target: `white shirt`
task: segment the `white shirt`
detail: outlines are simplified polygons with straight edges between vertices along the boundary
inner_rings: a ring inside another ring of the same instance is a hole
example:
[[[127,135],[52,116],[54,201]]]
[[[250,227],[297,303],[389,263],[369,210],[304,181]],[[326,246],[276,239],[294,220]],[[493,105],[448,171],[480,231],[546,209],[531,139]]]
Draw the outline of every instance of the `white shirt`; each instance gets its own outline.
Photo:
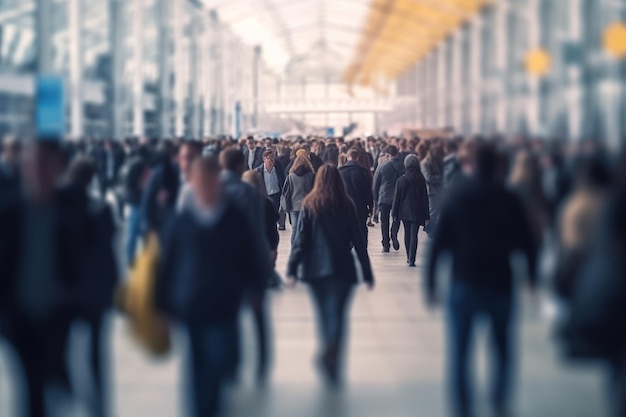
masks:
[[[265,183],[266,191],[269,196],[277,194],[281,192],[280,186],[278,183],[278,178],[277,173],[275,165],[270,172],[264,165],[264,175],[263,175]]]
[[[256,152],[256,148],[252,150],[248,149],[249,153],[248,158],[248,166],[250,169],[254,169],[256,167],[252,166],[254,165],[255,156]]]

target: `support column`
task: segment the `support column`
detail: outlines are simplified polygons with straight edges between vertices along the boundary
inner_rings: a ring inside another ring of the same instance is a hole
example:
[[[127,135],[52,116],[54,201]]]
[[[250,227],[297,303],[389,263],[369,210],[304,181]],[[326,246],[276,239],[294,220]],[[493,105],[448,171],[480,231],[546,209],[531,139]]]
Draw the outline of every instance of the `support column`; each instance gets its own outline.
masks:
[[[447,123],[446,114],[448,98],[447,96],[446,79],[447,68],[446,65],[446,42],[444,41],[440,42],[436,49],[437,71],[437,84],[436,94],[438,99],[437,114],[437,120],[436,127],[441,128],[445,127]]]
[[[191,17],[190,30],[191,34],[189,52],[190,56],[189,81],[187,85],[189,93],[190,117],[190,136],[194,139],[199,139],[200,131],[200,107],[199,92],[200,86],[199,67],[200,63],[199,50],[200,22],[198,20],[199,14],[197,13]]]
[[[133,94],[133,135],[139,137],[145,135],[144,122],[144,108],[143,104],[144,90],[144,84],[143,69],[144,65],[143,47],[144,41],[143,37],[144,23],[144,0],[133,0],[134,9],[133,20],[133,84],[132,88]]]
[[[493,92],[495,97],[495,115],[495,130],[499,133],[504,134],[508,132],[507,118],[508,110],[508,71],[509,67],[508,62],[508,50],[510,43],[508,26],[509,16],[509,0],[502,0],[495,4],[495,34],[494,39],[495,45],[494,56],[494,68],[495,72],[494,77],[496,81]]]
[[[110,127],[110,136],[114,139],[121,139],[124,134],[124,110],[122,101],[123,87],[122,83],[123,77],[124,53],[123,37],[121,32],[118,27],[123,15],[124,0],[109,0],[109,31],[111,50],[111,72],[109,82],[109,105]]]
[[[452,57],[452,90],[451,97],[453,109],[452,110],[452,120],[456,133],[463,133],[463,110],[465,93],[465,87],[463,81],[463,73],[465,70],[466,66],[463,59],[463,30],[457,30],[452,39],[452,46],[453,50]]]
[[[37,0],[35,11],[36,37],[36,48],[37,70],[38,74],[49,74],[53,72],[53,16],[52,10],[53,8],[53,0]]]
[[[259,89],[260,67],[261,62],[262,50],[260,46],[256,46],[254,49],[253,62],[252,85],[252,97],[253,101],[252,104],[252,126],[254,129],[258,129],[258,111]]]
[[[172,133],[171,124],[171,75],[170,64],[171,42],[171,27],[170,20],[171,16],[170,7],[171,3],[170,0],[158,0],[158,48],[157,53],[158,57],[159,79],[158,121],[159,125],[158,129],[160,138],[164,139],[170,137]]]
[[[84,132],[83,123],[82,77],[83,70],[82,41],[82,13],[81,0],[68,0],[69,40],[70,44],[69,51],[69,59],[70,63],[69,67],[70,113],[70,137],[77,140],[81,138]]]
[[[482,94],[482,59],[483,55],[482,40],[482,31],[483,19],[480,13],[472,20],[470,30],[470,39],[471,57],[470,61],[471,83],[471,97],[469,98],[470,108],[470,117],[471,133],[475,134],[482,133],[482,123],[481,123],[483,99]]]
[[[526,114],[528,133],[533,136],[539,136],[542,132],[540,109],[540,90],[541,84],[540,80],[537,76],[527,75],[527,85],[528,93],[526,107]],[[527,22],[528,42],[529,50],[533,50],[541,47],[541,18],[540,14],[541,8],[541,0],[528,0],[527,13]]]
[[[175,108],[174,129],[174,135],[178,137],[184,136],[185,130],[184,118],[185,114],[185,96],[187,72],[189,68],[186,60],[184,31],[185,9],[185,0],[173,0],[173,25],[172,30],[173,34],[174,54],[174,104]]]

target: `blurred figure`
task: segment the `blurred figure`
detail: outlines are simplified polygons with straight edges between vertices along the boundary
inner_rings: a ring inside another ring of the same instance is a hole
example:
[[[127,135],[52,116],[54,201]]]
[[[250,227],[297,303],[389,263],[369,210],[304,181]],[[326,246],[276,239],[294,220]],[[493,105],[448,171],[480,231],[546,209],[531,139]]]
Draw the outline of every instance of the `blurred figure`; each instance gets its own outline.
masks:
[[[437,228],[439,216],[439,197],[444,185],[444,178],[443,149],[438,145],[433,144],[430,148],[426,157],[421,161],[421,170],[426,182],[428,193],[430,216],[430,221],[426,229],[429,236],[433,236]]]
[[[304,199],[313,189],[315,177],[314,169],[305,153],[297,157],[286,180],[282,193],[283,203],[283,210],[289,214],[290,222],[292,226],[292,235],[291,240],[293,245],[297,232],[299,215],[302,209],[302,203]]]
[[[280,211],[280,203],[282,192],[286,179],[284,168],[280,162],[276,160],[275,154],[271,151],[266,151],[263,155],[263,164],[255,170],[263,181],[263,194],[269,197],[273,204],[276,211]],[[278,225],[279,230],[284,231],[286,217],[283,211],[279,212]]]
[[[83,260],[83,269],[78,297],[79,307],[78,313],[80,319],[86,322],[90,332],[90,338],[89,363],[83,368],[88,370],[94,390],[90,399],[90,407],[95,417],[103,417],[107,415],[106,407],[107,401],[105,372],[107,368],[105,342],[105,321],[106,313],[111,309],[114,298],[114,293],[119,281],[119,266],[117,262],[115,248],[116,227],[111,209],[105,202],[92,198],[88,198],[88,208],[91,225],[90,229],[92,243]],[[70,184],[88,194],[88,188],[95,174],[96,166],[90,158],[80,157],[72,162],[68,174]]]
[[[419,158],[415,155],[406,155],[404,163],[405,167],[405,174],[397,181],[392,210],[392,215],[395,222],[402,221],[405,232],[404,234],[407,257],[407,264],[411,267],[415,267],[415,265],[418,243],[418,235],[420,226],[425,226],[430,219],[429,208],[428,195],[426,187],[426,183],[421,172]]]
[[[373,209],[373,196],[372,187],[373,183],[372,178],[371,171],[359,165],[360,151],[354,148],[348,152],[349,161],[340,168],[339,170],[345,185],[348,195],[352,200],[356,207],[358,220],[367,245],[368,237],[367,220]]]
[[[323,163],[329,163],[338,166],[339,162],[339,149],[335,143],[329,142],[323,154],[322,159]]]
[[[127,161],[122,168],[120,174],[120,181],[118,194],[121,201],[126,205],[128,213],[126,224],[125,249],[126,263],[131,268],[134,264],[135,256],[137,247],[142,231],[142,227],[143,219],[141,205],[142,197],[150,176],[149,161],[149,157],[147,149],[143,148],[134,153]]]
[[[242,181],[242,176],[245,171],[245,161],[242,152],[235,147],[224,150],[220,155],[220,164],[222,169],[221,180],[226,196],[243,215],[240,221],[249,225],[250,231],[246,237],[251,243],[255,251],[255,258],[259,259],[260,269],[257,273],[263,277],[263,285],[246,293],[246,302],[252,309],[256,329],[258,361],[256,376],[259,381],[265,380],[269,366],[269,342],[267,316],[265,303],[266,299],[266,288],[273,276],[273,264],[275,257],[270,248],[269,233],[275,233],[275,224],[267,229],[266,198],[256,188]],[[239,361],[239,350],[237,350],[235,367],[231,371],[231,378],[236,380]]]
[[[315,186],[310,195],[305,198],[296,236],[289,259],[287,275],[291,286],[298,279],[308,283],[317,312],[322,346],[319,361],[320,367],[330,384],[334,385],[340,382],[341,354],[345,337],[345,322],[354,289],[354,285],[358,282],[354,259],[351,252],[354,247],[364,276],[364,280],[371,290],[374,285],[374,279],[364,239],[357,219],[354,205],[347,195],[345,187],[337,168],[329,164],[321,168],[315,180]]]
[[[567,317],[561,333],[564,341],[567,355],[572,359],[599,360],[608,365],[610,410],[610,417],[622,417],[626,415],[626,327],[623,322],[626,312],[626,225],[624,214],[626,210],[626,159],[622,158],[614,184],[604,206],[600,211],[599,219],[593,222],[599,229],[588,248],[590,252],[573,278],[557,287],[567,306]],[[588,203],[586,207],[590,209],[601,203]],[[578,226],[578,232],[586,226],[584,222]],[[581,262],[577,258],[575,266]]]
[[[180,146],[176,155],[177,165],[172,159],[174,148],[170,145],[164,145],[161,154],[161,159],[158,164],[153,170],[142,200],[143,217],[147,231],[160,232],[168,216],[178,207],[183,205],[185,185],[189,183],[192,162],[202,154],[202,143],[195,141],[185,141]]]
[[[246,140],[246,147],[243,148],[244,160],[246,161],[247,169],[253,170],[263,164],[263,159],[264,149],[256,146],[256,140],[252,137],[248,137]]]
[[[115,186],[117,183],[119,171],[124,162],[124,151],[117,146],[112,140],[108,139],[103,142],[102,147],[96,154],[95,158],[97,166],[98,180],[100,186],[101,198],[105,198],[108,190]]]
[[[444,188],[448,188],[458,179],[462,172],[461,163],[457,154],[458,152],[458,145],[456,139],[450,139],[445,142],[444,148],[445,156],[443,161],[444,175]]]
[[[533,154],[527,151],[522,151],[516,154],[511,173],[509,183],[512,189],[520,198],[524,205],[527,216],[531,222],[533,234],[537,245],[540,246],[543,240],[545,230],[548,226],[549,212],[547,202],[542,188],[540,167],[538,161]]]
[[[2,142],[2,151],[0,155],[0,207],[10,204],[19,199],[20,191],[20,171],[19,166],[21,151],[21,144],[18,139],[12,136],[6,136]]]
[[[228,375],[236,365],[238,345],[238,315],[241,301],[246,291],[252,288],[257,292],[263,288],[263,266],[250,236],[254,233],[248,222],[240,220],[246,216],[224,195],[223,186],[220,181],[220,168],[217,159],[210,156],[196,159],[192,166],[190,179],[193,189],[193,198],[185,201],[182,210],[170,219],[164,234],[162,260],[156,291],[157,308],[165,315],[179,321],[187,330],[189,341],[188,366],[187,370],[192,396],[190,415],[201,417],[212,417],[220,414],[222,393]]]
[[[491,405],[496,416],[509,416],[512,375],[512,346],[515,291],[511,268],[511,257],[514,252],[521,251],[527,256],[530,288],[535,287],[536,249],[531,227],[523,207],[518,198],[495,179],[498,162],[498,153],[492,145],[482,144],[476,149],[474,156],[475,171],[471,177],[457,184],[442,207],[439,228],[432,243],[427,272],[427,295],[430,306],[437,304],[436,265],[441,255],[446,251],[452,256],[452,280],[448,304],[449,316],[448,328],[450,352],[449,361],[454,415],[462,417],[474,415],[471,389],[474,385],[469,366],[474,323],[482,316],[486,316],[490,324],[494,349],[493,357],[494,377],[491,387]]]
[[[30,143],[25,150],[22,162],[23,198],[0,209],[0,263],[2,270],[0,277],[0,304],[7,327],[7,336],[21,362],[24,374],[26,405],[24,415],[31,417],[48,416],[46,402],[58,411],[60,400],[69,399],[70,389],[67,367],[65,362],[70,325],[75,316],[76,296],[82,277],[84,260],[92,244],[92,237],[85,193],[70,187],[59,187],[59,181],[63,172],[63,155],[59,143],[55,142]]]
[[[404,167],[398,156],[398,149],[394,146],[388,146],[386,153],[390,156],[390,160],[379,166],[374,176],[373,183],[373,190],[374,200],[377,202],[380,213],[383,252],[389,252],[392,243],[395,250],[399,250],[400,245],[397,237],[400,225],[395,219],[390,230],[390,217],[397,180],[404,174]]]

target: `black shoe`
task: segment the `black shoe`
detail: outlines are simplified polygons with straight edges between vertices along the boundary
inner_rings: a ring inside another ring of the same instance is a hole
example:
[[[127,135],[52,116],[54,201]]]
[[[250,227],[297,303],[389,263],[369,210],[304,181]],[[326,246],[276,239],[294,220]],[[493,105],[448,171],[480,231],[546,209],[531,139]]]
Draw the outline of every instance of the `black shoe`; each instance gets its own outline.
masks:
[[[397,238],[398,237],[392,237],[392,242],[394,250],[398,251],[400,248],[400,244]]]
[[[415,262],[410,262],[409,265],[409,267],[416,267],[416,266]]]
[[[389,253],[390,251],[390,247],[386,246],[383,246],[382,252],[385,253]]]
[[[278,229],[280,231],[285,231],[286,229],[286,227],[284,226],[279,226]]]

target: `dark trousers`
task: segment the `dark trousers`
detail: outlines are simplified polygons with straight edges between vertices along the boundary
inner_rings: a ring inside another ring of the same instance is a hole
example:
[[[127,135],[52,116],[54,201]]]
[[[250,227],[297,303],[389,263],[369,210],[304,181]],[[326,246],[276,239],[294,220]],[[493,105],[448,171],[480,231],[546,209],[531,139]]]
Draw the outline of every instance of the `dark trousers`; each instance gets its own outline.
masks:
[[[330,279],[322,280],[311,282],[309,286],[312,298],[316,309],[319,333],[322,348],[321,351],[321,357],[329,361],[332,366],[338,367],[339,357],[342,351],[346,330],[346,314],[349,308],[350,303],[354,288],[352,284]]]
[[[449,305],[449,365],[451,389],[455,416],[471,416],[471,389],[473,385],[472,373],[469,368],[470,356],[474,326],[478,318],[483,317],[487,319],[490,325],[493,353],[492,358],[491,404],[495,411],[508,410],[510,398],[512,371],[512,330],[513,298],[511,294],[503,293],[456,282],[452,284]]]
[[[25,378],[27,403],[25,407],[24,415],[30,417],[46,417],[45,398],[45,389],[54,385],[70,394],[70,383],[66,360],[69,333],[71,321],[69,317],[63,314],[55,314],[41,321],[37,321],[21,318],[14,321],[9,330],[9,338],[21,362]]]
[[[94,390],[92,394],[91,402],[90,406],[94,417],[103,417],[107,415],[106,408],[107,403],[106,382],[105,370],[107,366],[104,355],[103,344],[105,341],[103,325],[104,321],[104,313],[100,312],[95,312],[87,314],[84,319],[89,329],[90,335],[89,352],[88,356],[89,363],[87,368],[92,384]]]
[[[404,237],[405,245],[407,256],[407,261],[412,264],[415,263],[418,245],[418,237],[419,229],[420,225],[416,222],[407,222],[403,221],[404,231]]]
[[[610,401],[611,413],[611,417],[622,417],[626,416],[626,355],[622,355],[622,358],[618,358],[612,361],[610,365],[609,384]]]
[[[297,228],[300,212],[298,211],[293,211],[289,213],[290,221],[292,227],[291,244],[293,245],[294,242],[297,235]]]
[[[269,196],[279,214],[278,226],[281,228],[285,227],[286,216],[285,212],[280,210],[280,205],[281,193],[276,193],[278,194],[271,195]]]
[[[382,242],[383,248],[390,248],[390,243],[392,238],[397,238],[398,232],[399,232],[400,224],[395,218],[392,224],[390,226],[391,220],[391,211],[392,207],[391,205],[381,204],[380,209],[382,238]]]
[[[256,292],[247,294],[247,303],[249,306],[253,316],[254,325],[256,334],[257,362],[258,360],[256,374],[259,379],[263,379],[266,375],[268,368],[270,359],[269,336],[269,322],[267,318],[266,299],[266,292]],[[238,355],[238,363],[239,361],[239,353]]]
[[[212,417],[218,415],[222,406],[222,392],[228,376],[235,365],[238,348],[238,324],[237,317],[211,323],[201,324],[191,324],[187,326],[189,341],[189,355],[188,372],[192,398],[190,410],[190,416],[199,417]]]

